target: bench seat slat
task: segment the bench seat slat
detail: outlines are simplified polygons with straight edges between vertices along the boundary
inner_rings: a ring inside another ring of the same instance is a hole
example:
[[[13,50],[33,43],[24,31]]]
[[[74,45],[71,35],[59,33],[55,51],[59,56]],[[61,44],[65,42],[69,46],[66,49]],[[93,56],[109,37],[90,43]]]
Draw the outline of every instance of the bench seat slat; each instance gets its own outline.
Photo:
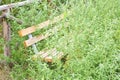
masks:
[[[24,41],[24,46],[26,47],[30,46],[35,43],[37,43],[37,42],[47,38],[48,37],[52,35],[56,32],[60,30],[62,28],[60,26],[57,26],[53,27],[53,28],[48,30],[45,35],[40,35],[33,37],[30,39]]]
[[[46,36],[42,35],[37,35],[39,36],[36,36],[30,39],[24,41],[24,46],[26,47],[30,46],[35,43],[37,43],[37,42],[42,40],[45,39],[51,35],[44,35]]]
[[[40,53],[36,54],[32,57],[34,60],[40,58],[40,57],[47,62],[52,62],[52,59],[55,57],[59,59],[61,59],[63,55],[63,53],[58,51],[54,48],[55,49],[51,49],[47,51],[43,51],[45,50],[38,52]]]
[[[19,31],[18,32],[21,37],[24,36],[25,36],[36,31],[36,30],[41,29],[51,24],[53,24],[63,19],[64,18],[64,14],[62,14],[56,17],[52,20],[48,20],[39,24],[35,26],[29,27],[25,29],[23,29]]]
[[[36,27],[34,26],[30,27],[29,27],[25,29],[20,30],[19,32],[18,30],[19,36],[21,36],[21,37],[29,34],[36,31]]]

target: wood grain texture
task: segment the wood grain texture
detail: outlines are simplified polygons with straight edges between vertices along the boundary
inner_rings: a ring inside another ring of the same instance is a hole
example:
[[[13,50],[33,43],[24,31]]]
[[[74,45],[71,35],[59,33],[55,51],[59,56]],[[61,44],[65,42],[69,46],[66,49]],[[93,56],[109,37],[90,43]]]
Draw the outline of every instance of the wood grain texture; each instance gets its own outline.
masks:
[[[28,0],[24,1],[15,3],[8,4],[0,6],[0,11],[12,8],[22,6],[33,3],[36,1],[34,0]],[[40,0],[35,0],[40,2],[42,1]]]
[[[43,34],[33,37],[30,39],[24,41],[24,46],[27,47],[31,46],[33,44],[37,43],[37,42],[45,39],[52,35],[53,35],[61,29],[61,26],[59,25],[54,27],[53,28],[46,31],[44,35]]]
[[[10,31],[10,26],[7,22],[6,19],[3,19],[3,35],[5,43],[4,44],[4,55],[6,56],[10,56],[10,44],[9,46],[10,39],[11,29]]]
[[[37,42],[42,40],[45,39],[51,35],[39,35],[37,36],[36,36],[32,38],[25,41],[24,42],[24,46],[27,47],[32,45],[33,44],[37,43]]]
[[[25,29],[23,29],[19,31],[18,32],[21,37],[29,34],[36,31],[36,27],[34,26],[30,27],[29,27]]]
[[[34,55],[32,58],[34,60],[39,59],[37,58],[41,58],[46,62],[53,62],[53,60],[54,58],[61,59],[63,55],[63,52],[61,52],[57,51],[54,47],[53,49],[47,50],[43,50],[39,52],[39,53]]]
[[[63,19],[64,18],[64,14],[62,14],[56,17],[52,20],[48,20],[39,24],[38,25],[29,27],[25,29],[23,29],[19,31],[18,32],[21,37],[24,36],[25,36],[36,31],[37,29],[41,29],[51,24],[53,24]]]

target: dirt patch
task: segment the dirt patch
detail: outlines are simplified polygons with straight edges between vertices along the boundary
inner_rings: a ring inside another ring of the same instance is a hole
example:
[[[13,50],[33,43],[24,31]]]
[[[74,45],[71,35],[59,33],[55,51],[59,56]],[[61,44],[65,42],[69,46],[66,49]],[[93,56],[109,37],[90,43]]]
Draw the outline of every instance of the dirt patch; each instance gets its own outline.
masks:
[[[5,62],[1,62],[0,60],[0,80],[11,80],[10,75],[10,69],[6,64]]]
[[[7,70],[0,70],[0,80],[11,80],[9,75],[9,71]]]

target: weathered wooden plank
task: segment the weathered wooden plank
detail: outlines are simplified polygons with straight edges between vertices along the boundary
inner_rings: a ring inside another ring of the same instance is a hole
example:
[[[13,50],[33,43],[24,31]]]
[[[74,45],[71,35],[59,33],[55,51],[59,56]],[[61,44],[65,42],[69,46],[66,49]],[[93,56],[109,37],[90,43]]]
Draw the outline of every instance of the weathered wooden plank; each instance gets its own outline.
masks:
[[[52,58],[52,55],[50,54],[55,53],[58,51],[55,49],[56,48],[49,50],[45,52],[43,52],[45,53],[40,56],[43,58],[47,58],[45,57],[51,56]]]
[[[33,60],[37,60],[37,59],[41,58],[46,62],[52,62],[53,60],[53,58],[61,59],[63,55],[63,52],[61,52],[57,51],[54,47],[53,49],[47,50],[48,51],[44,50],[40,51],[39,53],[34,55],[32,58]]]
[[[2,21],[0,21],[0,36],[1,38],[3,34],[2,25]]]
[[[5,41],[4,48],[4,54],[5,56],[9,56],[10,54],[10,45],[9,47],[10,36],[11,30],[10,32],[10,27],[7,22],[6,19],[3,19],[3,36]]]
[[[34,37],[30,39],[24,41],[24,46],[26,47],[30,46],[35,43],[37,43],[37,42],[47,38],[48,37],[52,35],[54,35],[54,33],[59,31],[61,28],[61,26],[59,25],[54,27],[53,28],[48,30],[45,34],[45,35],[42,34]]]
[[[36,27],[34,26],[30,27],[29,27],[25,29],[23,29],[19,31],[18,32],[21,37],[29,34],[36,31]]]
[[[22,6],[33,3],[34,2],[36,1],[34,0],[28,0],[24,1],[15,3],[8,4],[0,6],[0,11],[12,8]],[[40,0],[35,0],[40,2],[42,1]]]
[[[51,53],[56,51],[55,47],[54,49],[47,50],[43,50],[41,51],[37,54],[36,54],[33,56],[32,57],[33,60],[38,60],[36,59],[42,58],[42,60],[44,60],[46,62],[52,62],[52,58],[53,60],[52,56],[50,56]]]
[[[53,61],[51,56],[47,57],[45,57],[44,60],[46,62],[50,62],[51,63]]]
[[[56,17],[52,20],[48,20],[39,24],[38,25],[29,27],[25,29],[23,29],[18,32],[21,37],[29,34],[34,32],[38,29],[41,29],[51,24],[53,24],[63,19],[64,18],[64,14],[62,14]]]
[[[42,40],[45,39],[51,35],[38,35],[40,36],[36,36],[32,38],[25,41],[24,42],[24,46],[26,47],[30,46],[35,43],[37,43],[37,42]]]

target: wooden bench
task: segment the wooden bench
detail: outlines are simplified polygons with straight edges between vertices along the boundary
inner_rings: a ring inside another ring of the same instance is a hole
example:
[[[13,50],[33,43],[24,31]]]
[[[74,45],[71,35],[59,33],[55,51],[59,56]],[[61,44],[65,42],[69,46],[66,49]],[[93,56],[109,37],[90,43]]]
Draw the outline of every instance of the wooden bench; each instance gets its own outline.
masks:
[[[18,32],[21,37],[28,35],[29,39],[24,41],[24,46],[27,47],[32,46],[32,48],[35,54],[33,57],[33,59],[41,58],[46,62],[53,62],[53,58],[61,59],[63,55],[63,53],[58,51],[54,48],[54,49],[47,50],[43,50],[39,52],[38,52],[37,48],[35,44],[40,41],[45,39],[54,34],[54,31],[58,31],[59,30],[59,26],[55,27],[53,27],[53,28],[48,30],[46,34],[41,34],[34,37],[33,38],[32,33],[38,31],[36,30],[41,29],[53,24],[54,24],[60,21],[64,18],[64,14],[62,14],[58,16],[53,18],[52,20],[48,20],[39,24],[38,25],[29,27],[25,29],[23,29],[19,31]]]

